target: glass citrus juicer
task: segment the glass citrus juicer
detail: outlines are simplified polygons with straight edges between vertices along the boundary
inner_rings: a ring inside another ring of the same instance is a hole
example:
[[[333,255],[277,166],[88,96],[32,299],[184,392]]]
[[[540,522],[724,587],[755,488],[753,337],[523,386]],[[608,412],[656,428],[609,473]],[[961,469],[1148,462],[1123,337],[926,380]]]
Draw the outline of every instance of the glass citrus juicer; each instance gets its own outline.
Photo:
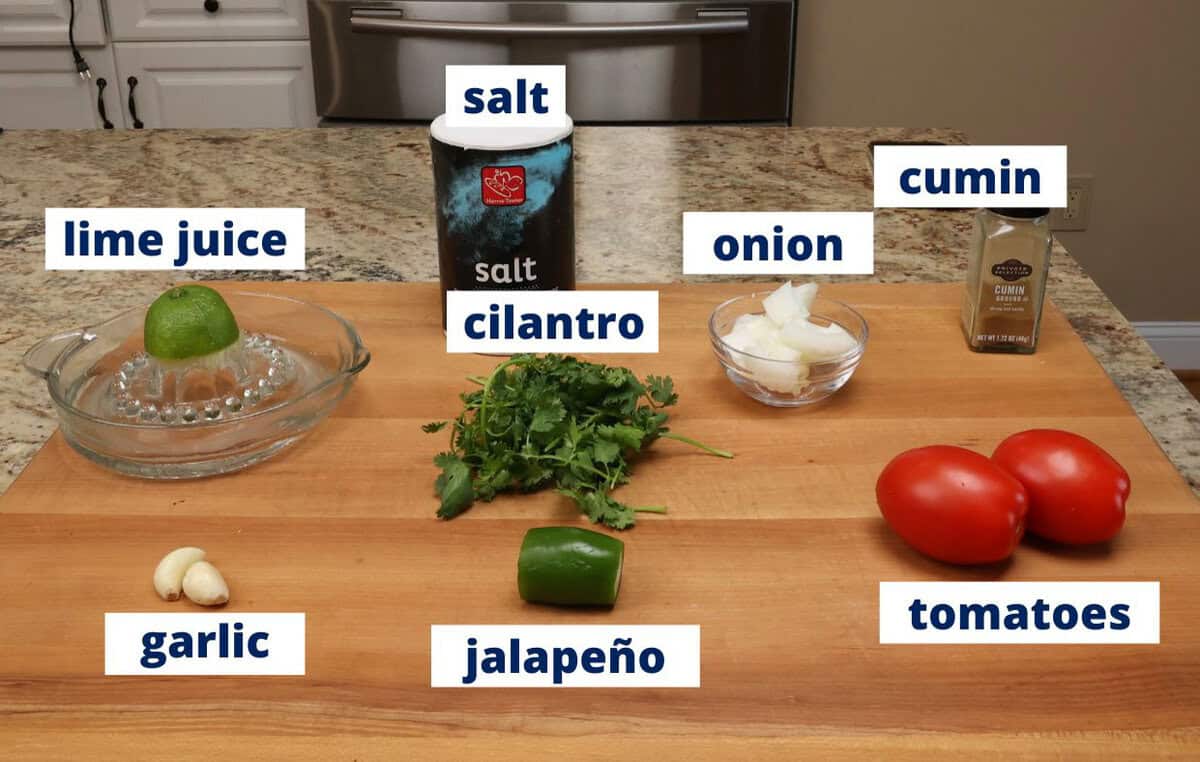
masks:
[[[235,471],[271,457],[303,437],[335,408],[371,358],[352,324],[330,310],[292,298],[251,292],[223,292],[224,301],[237,319],[231,344],[208,354],[177,359],[147,352],[144,330],[147,308],[134,308],[93,326],[48,337],[35,344],[23,357],[25,368],[45,379],[66,441],[77,451],[98,464],[127,475],[159,479],[193,478]]]

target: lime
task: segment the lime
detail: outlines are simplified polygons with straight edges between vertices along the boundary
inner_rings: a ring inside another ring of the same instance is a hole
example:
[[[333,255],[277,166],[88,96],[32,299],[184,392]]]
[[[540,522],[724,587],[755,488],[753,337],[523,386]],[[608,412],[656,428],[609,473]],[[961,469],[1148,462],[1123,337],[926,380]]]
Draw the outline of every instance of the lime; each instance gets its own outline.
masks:
[[[217,352],[233,344],[240,335],[238,324],[229,306],[217,291],[204,286],[187,285],[170,289],[158,297],[147,310],[144,325],[144,340],[146,351],[151,355],[161,359],[176,360],[204,356]]]

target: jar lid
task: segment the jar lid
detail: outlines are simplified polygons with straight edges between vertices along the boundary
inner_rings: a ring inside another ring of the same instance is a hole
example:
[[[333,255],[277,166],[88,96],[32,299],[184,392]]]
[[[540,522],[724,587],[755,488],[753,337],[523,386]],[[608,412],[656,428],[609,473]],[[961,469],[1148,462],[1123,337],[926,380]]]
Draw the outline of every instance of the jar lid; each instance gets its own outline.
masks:
[[[430,128],[432,137],[439,142],[470,150],[518,150],[535,148],[551,144],[568,137],[573,132],[573,123],[568,115],[566,127],[525,127],[483,128],[479,127],[455,128],[446,126],[444,113],[433,121]]]
[[[1028,208],[988,208],[988,211],[1006,217],[1022,219],[1034,219],[1046,216],[1049,212],[1049,208],[1041,208],[1032,207]]]

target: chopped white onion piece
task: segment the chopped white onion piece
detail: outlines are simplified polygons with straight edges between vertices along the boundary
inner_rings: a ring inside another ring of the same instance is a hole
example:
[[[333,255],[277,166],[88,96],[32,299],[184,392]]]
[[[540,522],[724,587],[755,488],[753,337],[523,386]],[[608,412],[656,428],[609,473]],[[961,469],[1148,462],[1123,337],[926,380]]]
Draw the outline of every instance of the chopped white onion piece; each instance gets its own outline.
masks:
[[[787,281],[762,301],[765,314],[739,316],[723,339],[730,347],[748,356],[735,358],[758,384],[772,391],[797,394],[802,392],[810,372],[809,363],[828,360],[850,351],[856,346],[856,339],[838,324],[821,325],[810,321],[811,307],[819,290],[816,283],[806,283],[796,287]]]

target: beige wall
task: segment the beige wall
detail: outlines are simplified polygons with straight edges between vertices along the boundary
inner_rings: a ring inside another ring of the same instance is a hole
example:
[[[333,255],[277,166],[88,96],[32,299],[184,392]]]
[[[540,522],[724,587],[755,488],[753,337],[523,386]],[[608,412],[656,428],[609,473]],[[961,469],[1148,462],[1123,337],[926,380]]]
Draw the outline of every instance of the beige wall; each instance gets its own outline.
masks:
[[[1088,231],[1059,233],[1061,239],[1130,320],[1200,320],[1200,252],[1195,231],[1200,228],[1200,196],[1194,189],[1200,169],[1200,0],[799,0],[794,124],[801,125],[947,126],[962,129],[976,143],[1043,143],[1068,145],[1070,172],[1096,176]]]

